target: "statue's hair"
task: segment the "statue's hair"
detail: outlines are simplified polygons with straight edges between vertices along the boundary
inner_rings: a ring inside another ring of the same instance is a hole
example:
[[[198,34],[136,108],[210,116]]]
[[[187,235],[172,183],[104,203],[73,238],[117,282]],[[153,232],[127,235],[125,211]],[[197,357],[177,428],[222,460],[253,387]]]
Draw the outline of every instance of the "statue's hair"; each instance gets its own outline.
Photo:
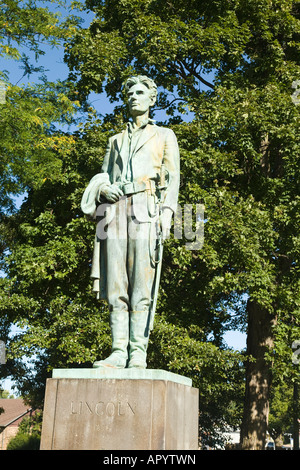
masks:
[[[125,93],[127,93],[131,87],[139,83],[141,83],[148,88],[151,92],[151,97],[154,97],[156,100],[157,94],[157,86],[154,81],[150,78],[144,75],[136,75],[138,76],[133,76],[129,78],[125,81],[124,87]]]

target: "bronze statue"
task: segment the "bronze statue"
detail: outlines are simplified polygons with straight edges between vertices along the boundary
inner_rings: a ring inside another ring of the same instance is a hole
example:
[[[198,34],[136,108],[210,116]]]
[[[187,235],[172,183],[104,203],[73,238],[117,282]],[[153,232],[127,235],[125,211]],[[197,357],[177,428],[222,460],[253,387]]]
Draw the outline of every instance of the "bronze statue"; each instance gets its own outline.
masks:
[[[91,276],[94,280],[94,289],[99,297],[106,299],[109,305],[112,342],[112,351],[109,358],[94,362],[94,367],[133,368],[131,367],[146,368],[146,353],[155,310],[160,274],[163,240],[168,236],[172,218],[177,206],[180,174],[178,145],[174,132],[170,129],[157,126],[149,116],[150,107],[156,103],[157,88],[153,80],[145,76],[136,76],[128,79],[125,84],[129,110],[132,119],[124,131],[110,138],[101,171],[90,182],[83,196],[81,206],[84,213],[97,219],[98,223],[96,235]]]

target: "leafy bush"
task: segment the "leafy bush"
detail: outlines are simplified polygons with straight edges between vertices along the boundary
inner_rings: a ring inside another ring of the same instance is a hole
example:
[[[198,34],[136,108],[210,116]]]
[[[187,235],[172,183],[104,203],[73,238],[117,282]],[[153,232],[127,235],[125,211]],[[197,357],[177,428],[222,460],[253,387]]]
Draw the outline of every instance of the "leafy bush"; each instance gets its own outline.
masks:
[[[15,437],[10,440],[7,447],[7,450],[39,450],[40,446],[40,438],[37,434],[32,434],[18,433]]]

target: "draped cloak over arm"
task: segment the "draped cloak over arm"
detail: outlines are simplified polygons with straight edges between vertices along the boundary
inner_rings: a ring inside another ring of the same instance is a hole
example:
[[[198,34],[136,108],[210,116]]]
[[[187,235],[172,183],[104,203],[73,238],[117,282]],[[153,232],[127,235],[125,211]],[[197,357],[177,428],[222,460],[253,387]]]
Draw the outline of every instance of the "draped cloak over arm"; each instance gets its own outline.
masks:
[[[109,176],[106,172],[97,174],[91,179],[89,184],[83,194],[81,202],[81,208],[84,214],[90,219],[96,220],[96,216],[97,206],[96,201],[98,201],[100,196],[101,188],[106,185],[110,184]],[[97,298],[101,297],[105,299],[105,295],[104,291],[105,287],[105,283],[101,283],[101,288],[100,290],[101,267],[101,262],[102,262],[100,254],[101,249],[100,240],[95,234],[95,236],[91,272],[91,277],[93,280],[93,290],[96,294]],[[103,293],[102,291],[103,286]]]

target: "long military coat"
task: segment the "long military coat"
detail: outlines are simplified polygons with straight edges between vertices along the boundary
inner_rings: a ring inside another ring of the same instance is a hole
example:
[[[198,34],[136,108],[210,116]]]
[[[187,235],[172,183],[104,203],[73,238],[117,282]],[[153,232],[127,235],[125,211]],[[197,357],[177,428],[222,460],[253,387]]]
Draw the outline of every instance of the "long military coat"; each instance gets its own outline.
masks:
[[[149,179],[158,183],[163,162],[166,173],[167,186],[164,194],[163,207],[168,207],[174,212],[176,212],[180,179],[179,151],[176,136],[171,129],[159,127],[153,124],[148,124],[141,130],[141,134],[130,154],[131,161],[132,181],[139,184]],[[97,204],[102,185],[118,183],[123,179],[124,167],[128,157],[128,129],[110,138],[108,144],[102,167],[101,172],[93,177],[83,195],[81,205],[83,211],[88,217],[96,218]],[[96,236],[95,240],[91,276],[94,281],[94,291],[102,298],[106,298],[105,273],[105,265],[101,251],[101,240]],[[135,202],[135,216],[139,222],[149,222],[148,215],[156,201],[154,195],[150,195],[149,192],[140,192],[133,195]]]

